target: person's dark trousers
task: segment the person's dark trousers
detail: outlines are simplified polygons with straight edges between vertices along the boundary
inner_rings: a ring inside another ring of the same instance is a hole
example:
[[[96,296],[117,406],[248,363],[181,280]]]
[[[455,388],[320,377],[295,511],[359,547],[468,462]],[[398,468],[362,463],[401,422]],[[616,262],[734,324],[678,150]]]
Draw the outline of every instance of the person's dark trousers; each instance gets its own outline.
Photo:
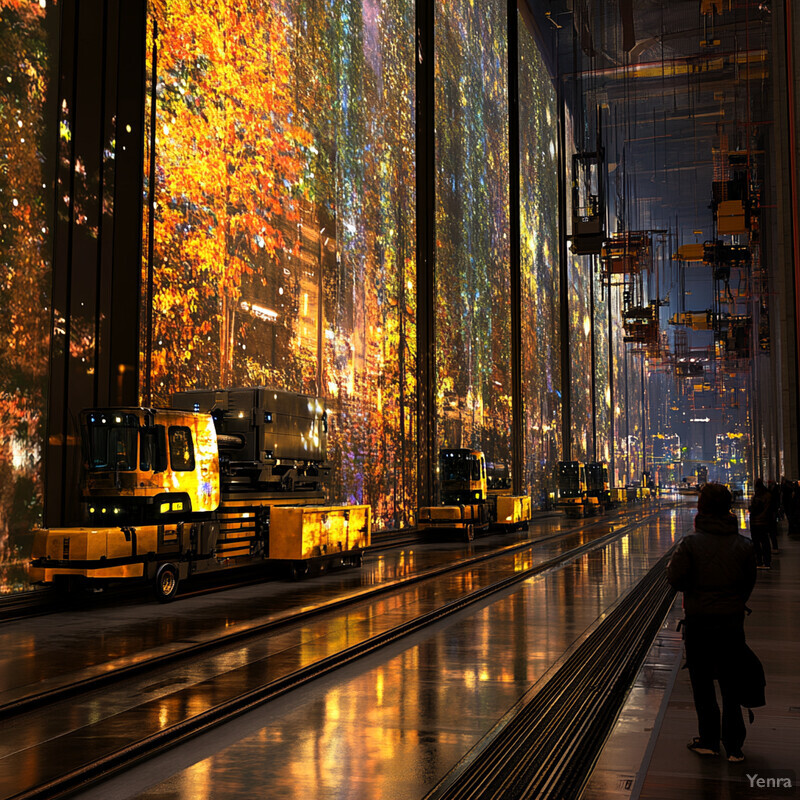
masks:
[[[702,745],[718,751],[720,739],[728,755],[740,753],[746,734],[743,718],[734,683],[734,675],[745,641],[742,615],[728,616],[703,616],[687,617],[684,622],[684,639],[687,664],[689,671],[698,723],[698,735]],[[714,683],[715,679],[719,682],[723,708],[721,720]]]
[[[760,566],[771,567],[771,551],[769,537],[769,528],[766,526],[755,526],[751,525],[751,538],[754,546],[756,558],[756,563]]]
[[[769,537],[771,541],[772,549],[777,550],[778,548],[777,537],[778,529],[778,525],[777,520],[773,520],[769,527]]]

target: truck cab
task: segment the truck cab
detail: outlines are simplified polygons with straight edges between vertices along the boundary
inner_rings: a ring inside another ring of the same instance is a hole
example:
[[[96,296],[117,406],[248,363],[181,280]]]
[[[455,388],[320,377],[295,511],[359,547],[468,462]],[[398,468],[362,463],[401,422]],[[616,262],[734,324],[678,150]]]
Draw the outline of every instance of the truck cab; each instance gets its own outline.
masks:
[[[608,476],[608,465],[604,462],[588,462],[585,466],[587,489],[587,498],[590,504],[596,507],[596,511],[602,511],[612,505],[609,481]]]
[[[210,415],[181,411],[140,408],[89,409],[80,414],[83,447],[84,469],[81,496],[86,518],[93,524],[108,523],[121,526],[170,521],[196,513],[216,510],[220,502],[219,458],[214,423]]]
[[[584,513],[584,506],[587,494],[586,469],[584,463],[576,461],[560,461],[558,467],[559,505],[568,516],[582,517]]]
[[[442,449],[439,455],[440,489],[441,505],[465,505],[486,502],[488,495],[488,485],[486,464],[484,452],[462,448],[455,449]]]

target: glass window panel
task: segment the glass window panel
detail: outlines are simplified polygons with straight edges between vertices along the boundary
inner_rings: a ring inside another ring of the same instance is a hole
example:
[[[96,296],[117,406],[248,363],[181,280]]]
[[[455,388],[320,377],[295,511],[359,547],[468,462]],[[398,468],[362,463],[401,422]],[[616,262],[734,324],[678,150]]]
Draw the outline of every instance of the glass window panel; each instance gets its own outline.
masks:
[[[0,499],[0,594],[27,588],[24,561],[30,555],[31,529],[42,523],[42,459],[45,437],[50,340],[52,185],[53,162],[55,83],[51,78],[58,59],[57,35],[60,6],[35,2],[0,2],[0,164],[0,263],[3,269],[0,278]],[[68,137],[68,130],[62,130],[62,137]]]
[[[437,438],[439,447],[472,447],[483,450],[489,463],[509,463],[511,426],[509,192],[507,3],[492,0],[479,4],[463,1],[436,5],[435,34],[436,173],[436,360]]]
[[[191,431],[188,427],[178,426],[170,426],[169,431],[169,443],[170,463],[173,470],[178,471],[194,471],[195,465],[194,450]]]
[[[547,506],[556,488],[555,470],[561,453],[561,365],[559,299],[558,176],[557,108],[555,89],[533,36],[520,15],[519,24],[520,209],[521,303],[522,362],[524,475],[523,485],[538,506]]]
[[[333,499],[371,504],[376,529],[407,524],[416,505],[415,442],[416,281],[415,238],[414,5],[412,1],[336,0],[326,4],[304,0],[224,0],[209,7],[185,0],[166,0],[161,9],[149,4],[149,48],[155,20],[159,24],[155,129],[147,136],[146,188],[156,202],[153,232],[153,327],[149,330],[154,404],[166,404],[172,390],[259,385],[325,396],[329,411],[328,457],[334,463]],[[155,185],[149,186],[150,167],[154,167]],[[145,219],[144,240],[151,234]]]

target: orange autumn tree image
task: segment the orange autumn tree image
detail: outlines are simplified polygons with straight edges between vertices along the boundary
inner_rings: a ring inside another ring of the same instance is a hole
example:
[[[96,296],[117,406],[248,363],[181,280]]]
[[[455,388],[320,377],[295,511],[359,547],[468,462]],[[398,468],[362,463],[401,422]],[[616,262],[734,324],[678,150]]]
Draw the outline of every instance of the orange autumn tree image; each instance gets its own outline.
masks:
[[[152,74],[146,118],[156,118],[146,139],[145,200],[156,203],[144,219],[145,284],[153,276],[142,316],[153,320],[142,332],[143,396],[154,404],[168,403],[171,392],[186,388],[260,385],[324,396],[329,412],[328,457],[333,466],[330,498],[370,503],[376,526],[397,526],[409,520],[415,504],[415,387],[414,4],[409,0],[383,4],[378,0],[213,0],[208,4],[179,0],[148,3],[149,56]],[[147,395],[147,369],[152,377],[152,398]]]
[[[52,1],[45,6],[25,0],[0,0],[0,237],[0,440],[0,592],[25,588],[24,559],[30,545],[30,529],[41,522],[42,484],[41,466],[44,441],[49,348],[51,267],[49,199],[53,190],[44,153],[48,151],[46,134],[54,132],[48,124],[50,37],[48,31],[59,11]]]
[[[266,285],[268,274],[286,254],[295,253],[300,245],[296,230],[305,193],[311,136],[292,120],[292,70],[285,18],[263,2],[168,0],[152,17],[161,23],[156,38],[156,109],[155,146],[158,157],[153,196],[155,229],[152,352],[151,366],[155,400],[165,401],[172,390],[197,386],[225,386],[240,383],[294,384],[275,363],[248,361],[246,329],[254,304],[243,302],[243,287]],[[148,217],[145,213],[145,236],[149,235]]]

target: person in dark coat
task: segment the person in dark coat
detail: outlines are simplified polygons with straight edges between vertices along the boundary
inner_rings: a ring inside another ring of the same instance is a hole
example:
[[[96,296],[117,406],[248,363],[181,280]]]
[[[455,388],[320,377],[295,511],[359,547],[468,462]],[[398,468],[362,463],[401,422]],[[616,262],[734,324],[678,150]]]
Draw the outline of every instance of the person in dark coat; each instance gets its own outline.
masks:
[[[768,491],[770,495],[770,515],[768,532],[771,543],[772,549],[777,554],[778,550],[777,536],[778,530],[778,522],[780,515],[781,502],[780,499],[780,488],[774,480],[769,480],[767,486]]]
[[[742,749],[746,733],[740,705],[735,671],[737,661],[745,645],[744,626],[745,604],[751,593],[756,579],[755,553],[751,541],[738,533],[737,518],[731,513],[732,497],[728,489],[720,484],[708,483],[700,491],[694,533],[683,538],[678,545],[667,568],[668,583],[684,594],[684,645],[698,721],[698,735],[686,746],[701,756],[718,756],[720,739],[730,762],[744,761]],[[721,722],[714,682],[719,682],[723,708]]]
[[[797,482],[789,481],[788,486],[785,492],[784,506],[786,511],[787,519],[790,533],[795,534],[800,528],[800,491]]]
[[[755,551],[757,566],[767,569],[771,569],[771,551],[769,535],[771,515],[771,495],[760,478],[755,481],[755,490],[749,507],[750,517],[750,532]]]

